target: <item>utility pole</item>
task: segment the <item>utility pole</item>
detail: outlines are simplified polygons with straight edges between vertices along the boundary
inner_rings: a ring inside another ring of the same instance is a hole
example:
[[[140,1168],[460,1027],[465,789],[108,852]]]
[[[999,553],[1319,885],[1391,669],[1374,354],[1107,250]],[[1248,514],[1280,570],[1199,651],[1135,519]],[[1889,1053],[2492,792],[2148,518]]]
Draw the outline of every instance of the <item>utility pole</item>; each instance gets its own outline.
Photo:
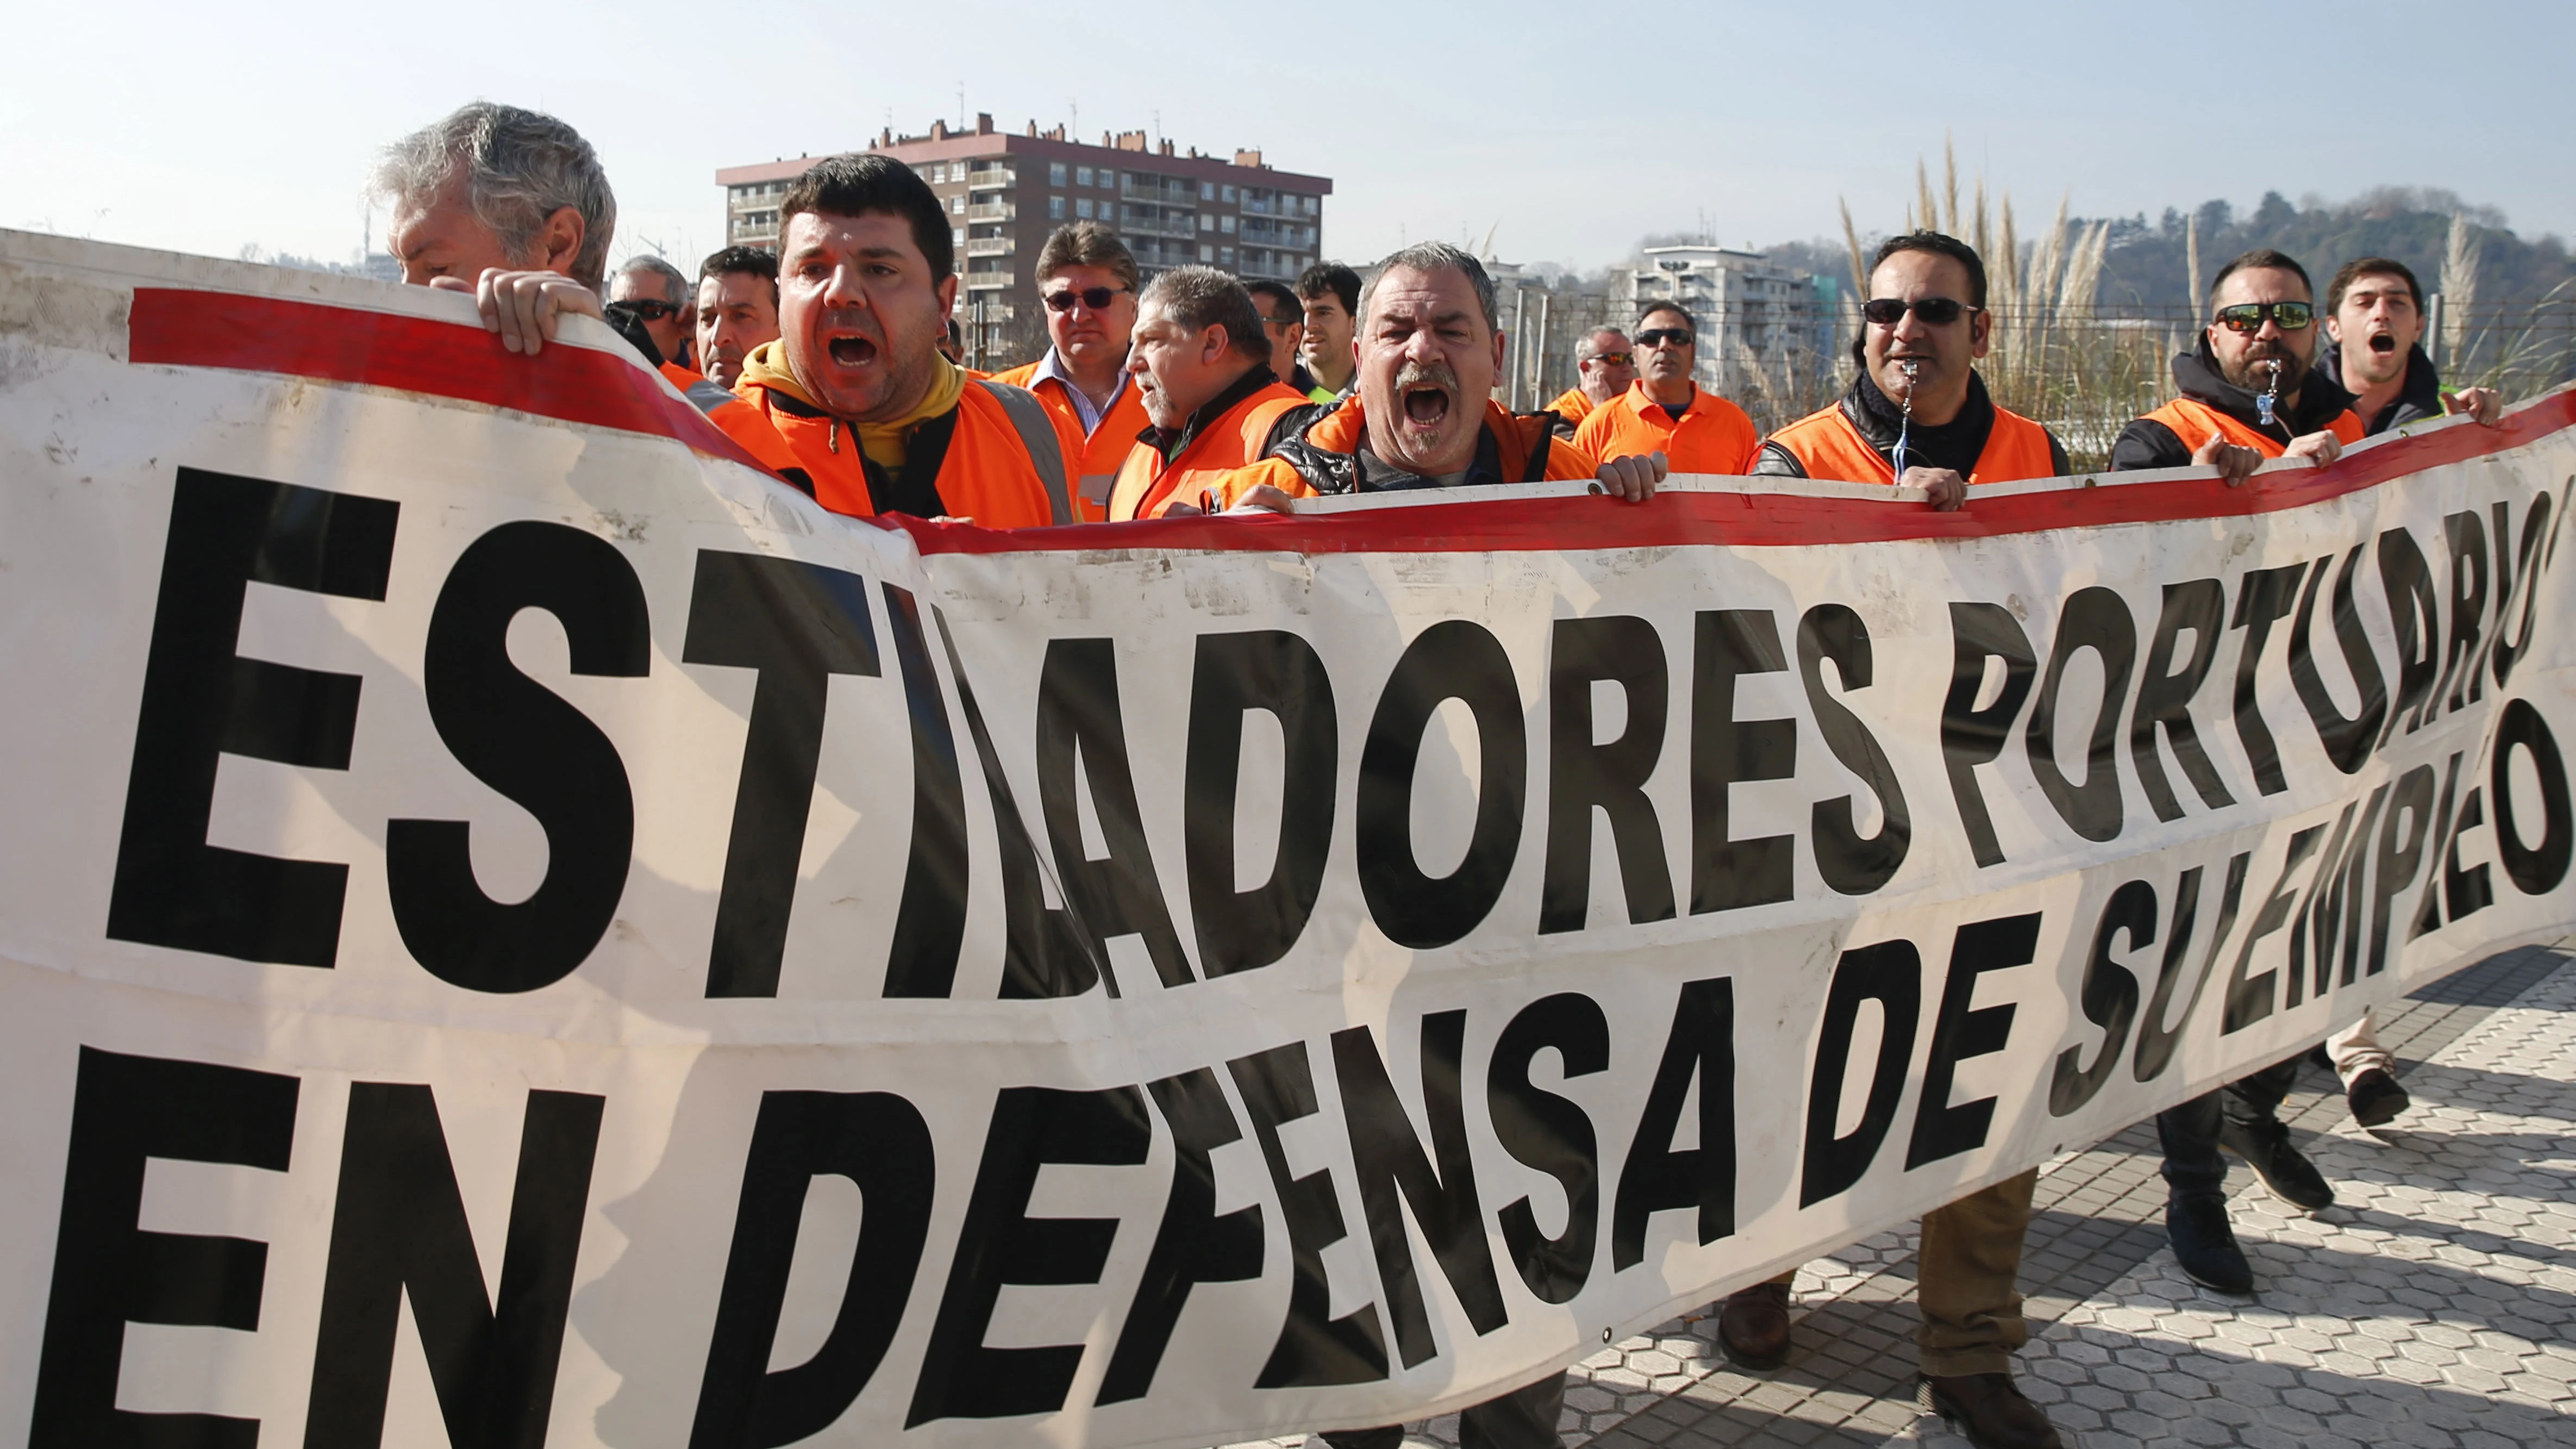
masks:
[[[1511,341],[1514,348],[1522,347],[1526,337],[1525,324],[1527,300],[1526,288],[1515,286],[1515,307]],[[1520,411],[1521,375],[1523,368],[1514,366],[1507,405],[1512,411]]]

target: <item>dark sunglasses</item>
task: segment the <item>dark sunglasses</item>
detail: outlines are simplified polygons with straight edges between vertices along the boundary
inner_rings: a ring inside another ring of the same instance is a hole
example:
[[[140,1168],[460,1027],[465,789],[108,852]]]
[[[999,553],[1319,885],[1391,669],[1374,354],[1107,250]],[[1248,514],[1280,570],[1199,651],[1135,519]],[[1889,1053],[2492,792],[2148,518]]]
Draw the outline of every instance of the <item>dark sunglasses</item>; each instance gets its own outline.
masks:
[[[679,306],[665,301],[645,300],[637,300],[618,304],[641,320],[649,322],[660,321],[676,315],[682,310]]]
[[[2217,309],[2216,321],[2241,335],[2259,331],[2267,318],[2277,322],[2284,332],[2304,330],[2313,322],[2313,307],[2309,302],[2283,301],[2277,302],[2240,304]]]
[[[1688,329],[1676,328],[1648,329],[1634,334],[1633,340],[1639,347],[1652,348],[1668,345],[1679,347],[1689,347],[1695,344],[1695,334]]]
[[[1628,366],[1633,364],[1633,353],[1624,351],[1606,351],[1594,354],[1589,360],[1611,366]],[[1689,333],[1682,334],[1684,341],[1688,341]]]
[[[1106,310],[1114,298],[1128,289],[1121,287],[1098,286],[1086,289],[1067,288],[1045,294],[1043,300],[1048,309],[1061,313],[1070,312],[1078,303],[1094,311]]]
[[[1956,322],[1962,314],[1985,310],[1949,298],[1931,297],[1909,302],[1897,299],[1882,298],[1866,301],[1861,311],[1869,323],[1881,326],[1897,326],[1909,310],[1928,325],[1941,326]]]

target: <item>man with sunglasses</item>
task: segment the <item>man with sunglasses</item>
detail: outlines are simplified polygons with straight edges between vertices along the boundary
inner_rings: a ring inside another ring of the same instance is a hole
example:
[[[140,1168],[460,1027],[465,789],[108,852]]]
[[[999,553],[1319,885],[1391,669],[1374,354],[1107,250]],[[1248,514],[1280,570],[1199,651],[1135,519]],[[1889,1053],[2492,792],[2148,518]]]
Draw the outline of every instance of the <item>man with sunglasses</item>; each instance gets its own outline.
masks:
[[[2218,274],[2210,294],[2212,317],[2194,352],[2175,357],[2172,373],[2181,396],[2128,425],[2115,440],[2110,462],[2114,470],[2213,465],[2230,487],[2240,485],[2267,459],[2304,457],[2320,467],[2336,461],[2344,446],[2363,437],[2362,422],[2350,412],[2350,396],[2334,379],[2311,370],[2317,344],[2311,281],[2300,263],[2277,251],[2257,248],[2230,261]]]
[[[1759,435],[1748,416],[1732,402],[1699,388],[1694,381],[1697,327],[1689,312],[1675,302],[1650,303],[1640,314],[1634,340],[1639,356],[1637,380],[1623,393],[1601,403],[1576,428],[1574,446],[1597,460],[1663,455],[1671,472],[1740,476],[1750,471]]]
[[[1988,352],[1992,318],[1985,308],[1987,285],[1983,262],[1967,244],[1940,233],[1922,231],[1890,237],[1876,252],[1855,357],[1860,364],[1852,386],[1837,403],[1783,428],[1763,445],[1754,474],[1887,484],[1924,490],[1932,507],[1946,512],[1963,506],[1969,485],[2061,476],[2069,471],[2065,450],[2042,425],[1994,405],[1973,365]]]
[[[1633,350],[1626,334],[1615,327],[1601,327],[1589,332],[1577,346],[1578,383],[1547,404],[1546,410],[1557,413],[1564,422],[1558,431],[1569,438],[1592,411],[1625,393],[1636,379]]]
[[[610,280],[609,304],[633,317],[653,341],[662,373],[684,392],[703,377],[691,364],[689,346],[696,321],[688,279],[677,267],[656,255],[640,254],[630,259]]]
[[[994,380],[1030,391],[1071,425],[1084,441],[1078,460],[1077,508],[1083,521],[1105,520],[1109,491],[1131,445],[1149,422],[1126,370],[1141,278],[1137,262],[1112,228],[1088,220],[1057,228],[1045,241],[1037,258],[1036,277],[1051,347],[1038,362],[999,373]]]

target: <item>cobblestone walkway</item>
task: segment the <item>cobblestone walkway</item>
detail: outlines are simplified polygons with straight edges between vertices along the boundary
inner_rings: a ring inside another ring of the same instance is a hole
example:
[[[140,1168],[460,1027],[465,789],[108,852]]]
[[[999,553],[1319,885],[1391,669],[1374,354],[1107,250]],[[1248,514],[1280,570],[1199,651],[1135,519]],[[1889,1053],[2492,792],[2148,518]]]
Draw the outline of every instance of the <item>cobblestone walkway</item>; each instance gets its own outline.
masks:
[[[2151,1123],[2044,1167],[2022,1275],[2034,1340],[2021,1356],[2020,1382],[2080,1449],[2242,1445],[2246,1449],[2357,1449],[2385,1444],[2462,1449],[2576,1445],[2576,974],[2567,955],[2537,948],[2502,954],[2380,1013],[2380,1038],[2397,1054],[2415,1109],[2375,1135],[2352,1125],[2331,1073],[2310,1068],[2281,1114],[2338,1191],[2338,1205],[2312,1219],[2285,1211],[2236,1165],[2231,1216],[2259,1281],[2254,1299],[2231,1299],[2191,1284],[2166,1250]],[[1796,1346],[1786,1368],[1757,1378],[1733,1370],[1714,1347],[1714,1320],[1686,1317],[1605,1350],[1574,1370],[1562,1430],[1567,1445],[1634,1449],[1968,1449],[1913,1403],[1913,1225],[1811,1262],[1798,1273]],[[1455,1446],[1455,1416],[1417,1426],[1409,1446]]]

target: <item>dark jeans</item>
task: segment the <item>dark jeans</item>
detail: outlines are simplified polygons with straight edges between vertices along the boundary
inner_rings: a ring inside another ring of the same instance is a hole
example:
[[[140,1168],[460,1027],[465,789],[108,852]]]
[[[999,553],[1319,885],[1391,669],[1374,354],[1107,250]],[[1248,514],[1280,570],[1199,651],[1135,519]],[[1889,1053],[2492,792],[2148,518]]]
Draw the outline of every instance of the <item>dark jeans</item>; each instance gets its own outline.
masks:
[[[1560,1372],[1520,1389],[1465,1409],[1460,1418],[1460,1449],[1556,1449],[1561,1443],[1558,1426],[1565,1394],[1565,1373]],[[1398,1449],[1405,1435],[1400,1425],[1332,1432],[1320,1436],[1333,1449]]]
[[[2294,1057],[2158,1114],[2156,1121],[2164,1156],[2161,1169],[2173,1199],[2222,1196],[2226,1167],[2219,1150],[2220,1129],[2226,1120],[2248,1125],[2271,1121],[2294,1083],[2302,1058]]]

